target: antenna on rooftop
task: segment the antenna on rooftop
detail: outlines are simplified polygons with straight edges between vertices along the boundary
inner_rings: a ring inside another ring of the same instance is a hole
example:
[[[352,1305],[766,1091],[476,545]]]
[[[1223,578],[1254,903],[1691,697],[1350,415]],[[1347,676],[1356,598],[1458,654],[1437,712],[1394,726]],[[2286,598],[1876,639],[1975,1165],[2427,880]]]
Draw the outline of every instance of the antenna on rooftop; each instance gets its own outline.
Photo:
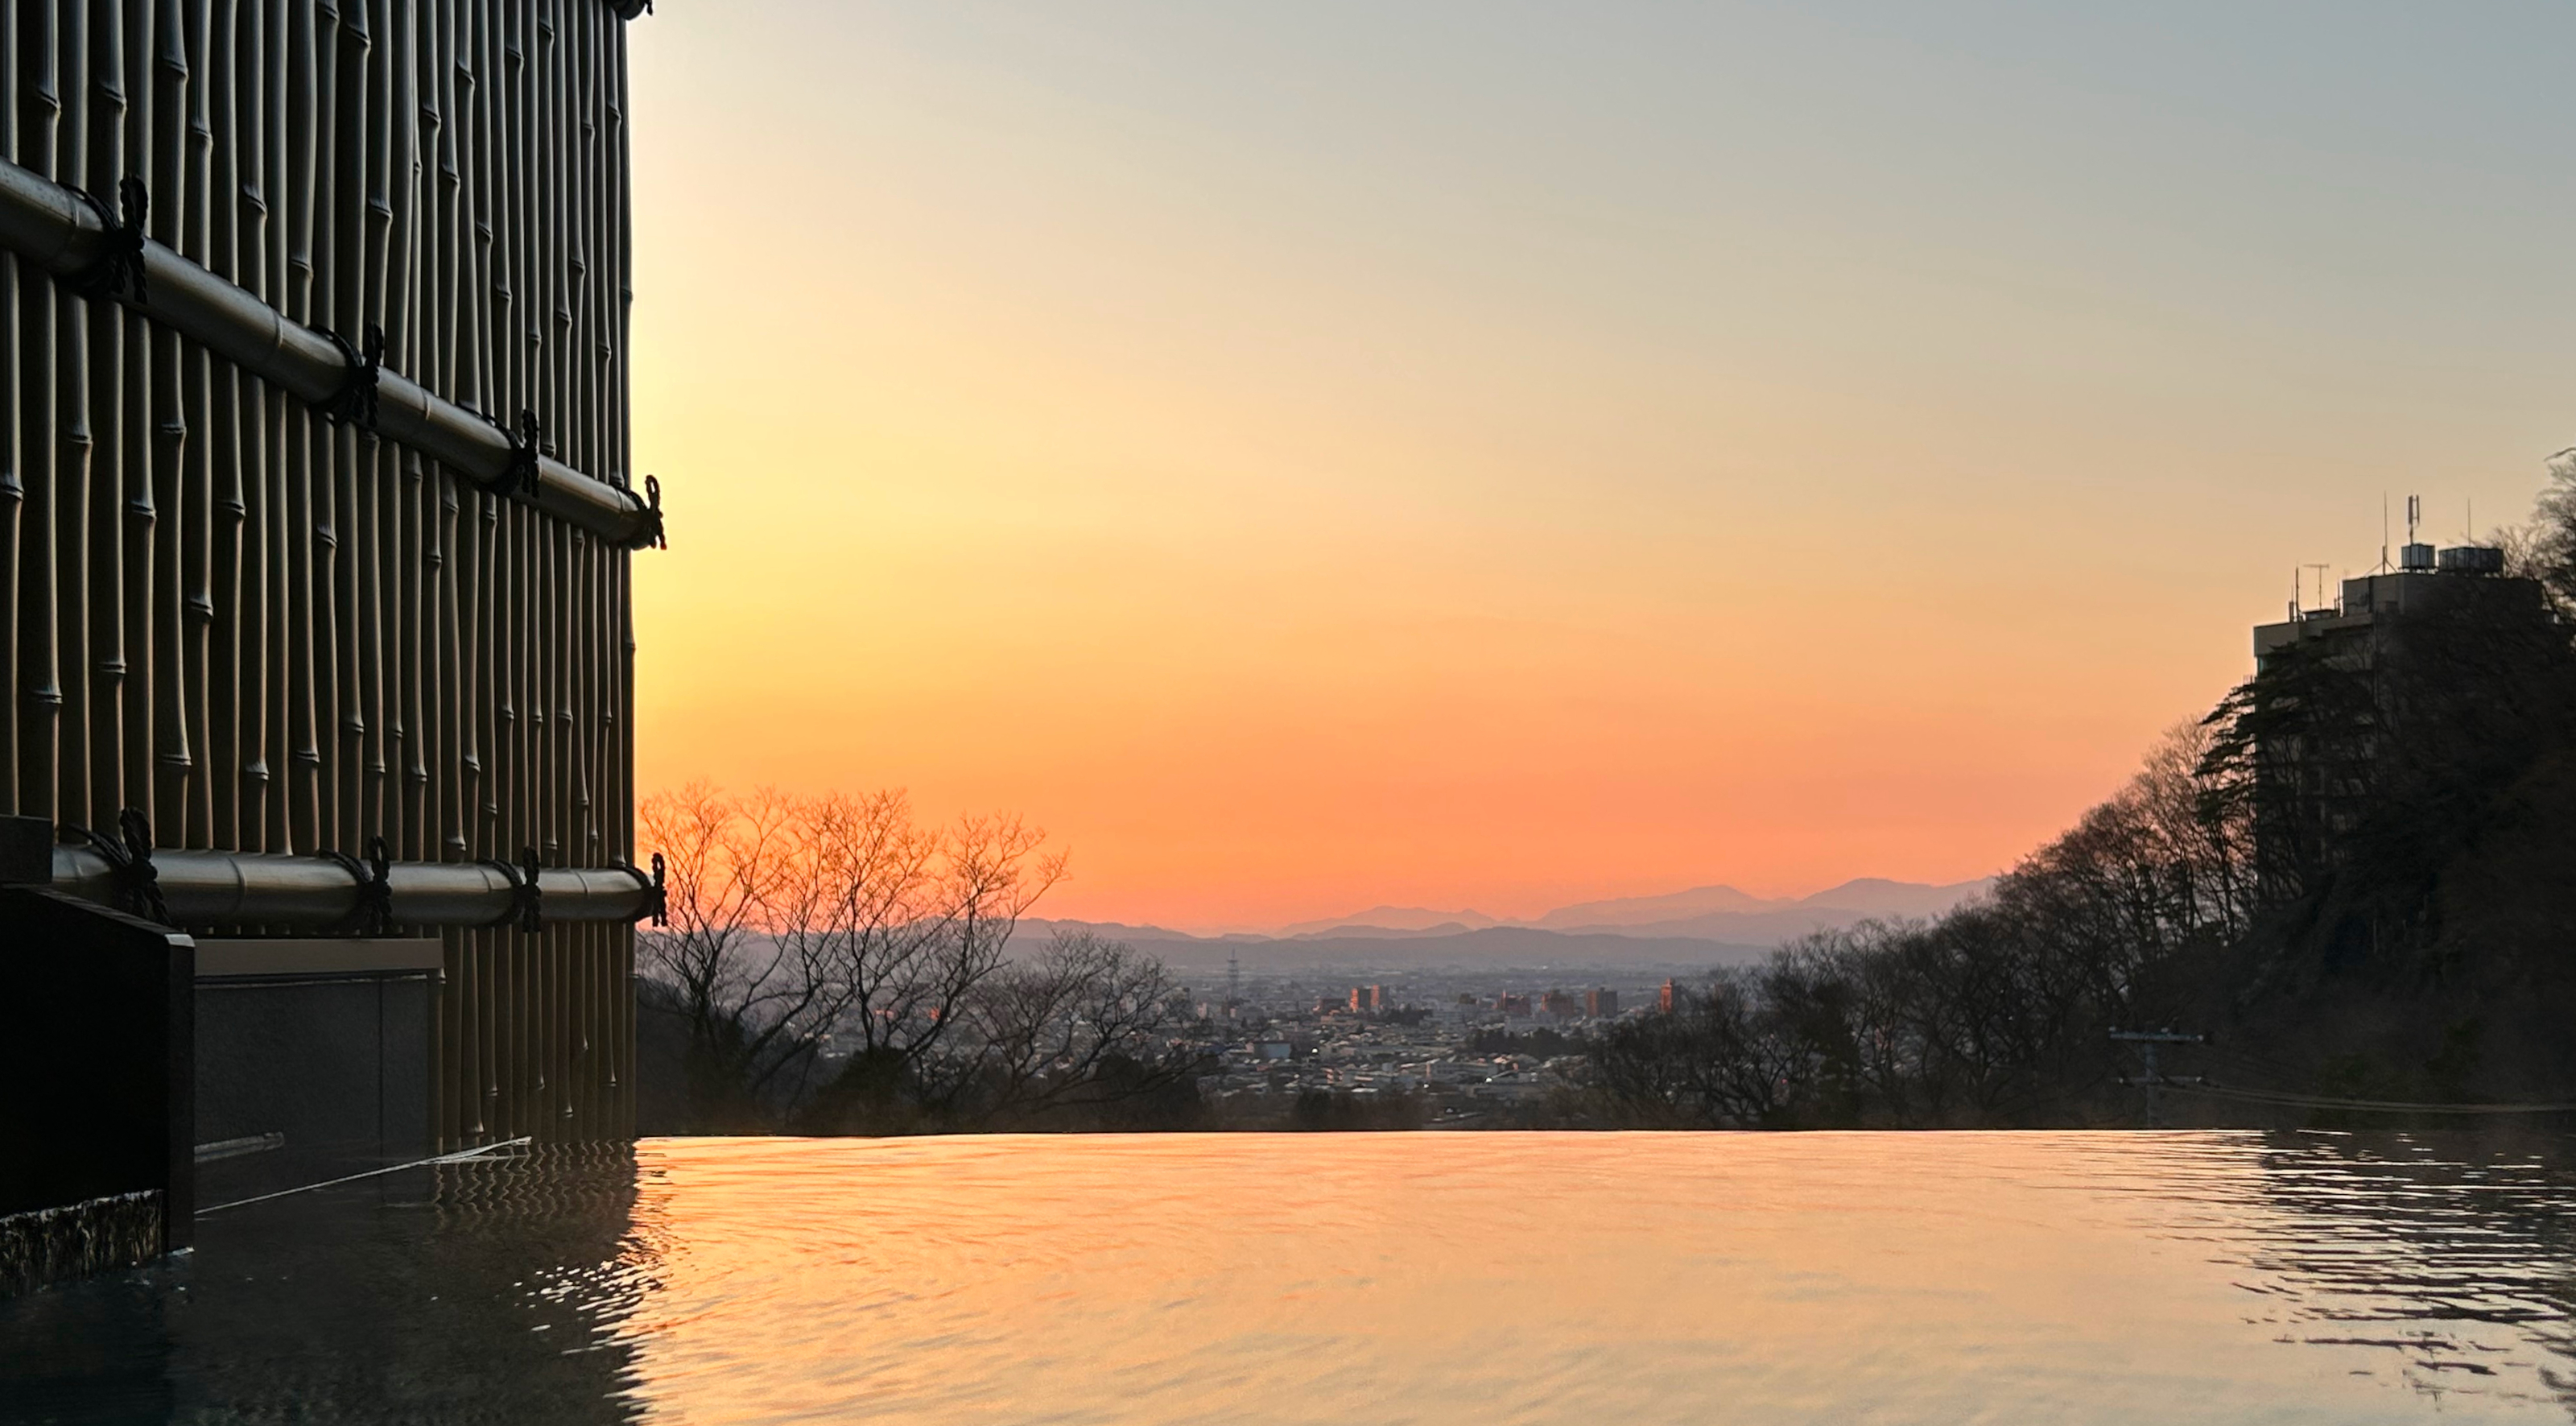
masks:
[[[2398,567],[2400,572],[2417,573],[2433,571],[2437,566],[2436,552],[2432,546],[2420,542],[2419,531],[2422,516],[2420,496],[2409,495],[2407,503],[2408,541],[2401,549]]]
[[[2390,527],[2388,494],[2383,490],[2382,505],[2382,541],[2379,561],[2374,573],[2385,573],[2389,572],[2388,549]]]

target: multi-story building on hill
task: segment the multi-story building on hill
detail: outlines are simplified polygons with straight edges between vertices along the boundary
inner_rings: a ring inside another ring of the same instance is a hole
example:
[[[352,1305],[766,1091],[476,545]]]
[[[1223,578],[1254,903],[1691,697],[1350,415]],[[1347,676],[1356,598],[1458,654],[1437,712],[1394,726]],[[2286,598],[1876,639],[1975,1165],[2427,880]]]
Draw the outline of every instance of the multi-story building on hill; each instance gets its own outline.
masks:
[[[2258,875],[2268,895],[2295,894],[2349,861],[2355,838],[2384,804],[2402,734],[2410,747],[2438,739],[2437,722],[2460,724],[2508,693],[2536,658],[2565,648],[2541,582],[2506,574],[2503,550],[2479,546],[2443,548],[2409,542],[2396,569],[2344,580],[2332,607],[2290,609],[2290,618],[2253,629],[2262,738],[2255,745],[2254,827]]]

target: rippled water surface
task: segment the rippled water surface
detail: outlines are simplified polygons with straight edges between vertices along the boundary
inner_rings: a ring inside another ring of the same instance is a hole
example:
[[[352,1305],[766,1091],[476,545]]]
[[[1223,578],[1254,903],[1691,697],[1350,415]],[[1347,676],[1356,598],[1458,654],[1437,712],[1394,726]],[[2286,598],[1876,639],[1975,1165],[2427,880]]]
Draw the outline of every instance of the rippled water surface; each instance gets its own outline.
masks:
[[[2576,1161],[2569,1141],[2183,1133],[1890,1135],[1381,1135],[665,1141],[442,1169],[215,1214],[180,1264],[0,1303],[0,1420],[1229,1422],[2308,1422],[2564,1420],[2576,1415]]]

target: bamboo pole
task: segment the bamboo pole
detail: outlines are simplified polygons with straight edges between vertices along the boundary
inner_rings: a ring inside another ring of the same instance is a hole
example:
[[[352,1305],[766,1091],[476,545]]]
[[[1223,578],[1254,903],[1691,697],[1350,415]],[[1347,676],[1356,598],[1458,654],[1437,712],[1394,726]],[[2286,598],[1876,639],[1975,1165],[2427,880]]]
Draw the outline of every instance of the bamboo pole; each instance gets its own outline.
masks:
[[[150,333],[143,323],[121,308],[92,304],[92,317],[101,327],[104,361],[94,396],[108,413],[94,469],[108,473],[93,504],[92,635],[98,672],[109,684],[93,702],[93,825],[111,825],[121,809],[131,804],[152,815],[151,731],[152,677],[150,622],[154,581],[151,540],[157,516],[153,495],[155,430]],[[101,132],[115,154],[100,182],[122,186],[123,177],[152,175],[148,32],[128,24],[125,5],[104,0],[99,32],[110,40],[101,65],[114,82],[101,90]]]
[[[89,534],[93,443],[90,416],[92,370],[89,312],[67,287],[58,283],[61,379],[55,425],[58,440],[56,546],[60,596],[55,603],[61,706],[54,798],[62,816],[94,822],[90,793],[90,640],[88,636]],[[85,5],[65,6],[61,30],[63,134],[57,169],[74,185],[90,184],[89,19]]]
[[[215,364],[200,345],[176,344],[183,364],[183,409],[195,412],[183,468],[179,577],[185,587],[181,649],[174,665],[180,687],[173,702],[182,751],[189,759],[173,798],[184,802],[183,844],[217,846],[216,792],[224,770],[215,746],[213,656],[217,611],[215,549],[227,516],[216,500],[216,468],[229,433],[217,395]],[[169,0],[185,14],[174,18],[174,57],[186,78],[185,183],[191,200],[182,242],[210,259],[214,252],[223,191],[215,187],[216,160],[213,89],[221,62],[216,41],[216,0]]]
[[[613,236],[605,246],[612,257],[603,298],[609,305],[609,445],[601,461],[631,486],[641,487],[631,447],[630,311],[632,298],[629,93],[623,25],[606,27],[608,109],[610,137],[608,209],[613,216]],[[609,647],[608,679],[615,719],[606,763],[611,773],[609,859],[636,865],[642,861],[634,840],[633,642],[629,588],[630,552],[622,546],[604,553],[608,568],[602,594],[608,607],[601,622]],[[634,982],[634,930],[630,925],[609,932],[611,967],[610,1008],[615,1025],[611,1058],[613,1117],[605,1132],[616,1138],[633,1134],[635,1123],[636,1004]],[[634,10],[621,7],[621,19],[635,19]]]
[[[18,619],[23,562],[20,546],[33,454],[28,436],[37,425],[27,407],[30,370],[24,359],[29,293],[23,284],[38,279],[32,271],[22,274],[15,254],[0,254],[0,418],[6,429],[0,431],[0,667],[15,676],[20,666]],[[13,93],[0,98],[0,156],[19,163],[22,101],[16,88],[32,70],[23,52],[19,0],[0,0],[0,74],[12,78]],[[0,813],[15,813],[19,802],[20,683],[0,703]]]
[[[155,425],[150,492],[158,516],[148,531],[153,594],[146,623],[150,738],[135,750],[144,756],[142,782],[153,790],[151,807],[185,846],[203,843],[209,821],[192,798],[199,732],[191,733],[191,713],[205,687],[198,610],[212,605],[196,532],[206,527],[206,496],[193,489],[204,450],[203,351],[185,345],[165,327],[137,320],[149,343]],[[162,240],[177,249],[206,252],[205,195],[194,110],[198,89],[189,56],[188,19],[205,0],[152,0],[150,85],[153,184],[178,199],[170,212],[153,214]]]
[[[15,350],[21,370],[22,484],[14,703],[18,718],[16,803],[21,815],[56,817],[62,694],[56,658],[60,630],[56,608],[56,513],[60,500],[60,452],[55,436],[62,407],[58,353],[63,299],[54,280],[22,262],[21,330]],[[13,103],[19,126],[13,160],[40,171],[57,172],[61,111],[61,44],[54,6],[37,2],[21,27],[21,68],[10,73],[26,80]]]
[[[248,416],[257,434],[245,489],[259,494],[259,518],[246,518],[245,531],[258,537],[248,588],[256,592],[255,621],[245,621],[246,637],[254,639],[261,680],[257,723],[246,743],[245,798],[255,802],[257,838],[244,845],[281,852],[291,846],[291,651],[288,630],[292,527],[286,491],[289,464],[285,431],[285,392],[259,382],[251,389]],[[253,152],[259,192],[258,274],[271,309],[283,311],[288,298],[293,207],[286,188],[290,131],[284,114],[291,32],[283,0],[250,0],[258,20],[253,35],[259,69],[246,109],[259,117]]]
[[[208,598],[203,685],[203,745],[199,776],[209,825],[204,845],[242,847],[242,733],[246,722],[244,704],[255,696],[254,681],[242,678],[243,547],[248,506],[240,475],[247,456],[242,425],[243,383],[237,367],[206,360],[208,507],[206,562]],[[245,261],[242,233],[250,178],[241,157],[242,122],[239,110],[242,0],[214,0],[206,42],[206,81],[199,91],[209,139],[207,179],[208,263],[240,282],[254,264]]]
[[[317,566],[314,593],[318,828],[316,846],[348,848],[359,842],[360,744],[365,732],[357,689],[360,674],[356,652],[356,579],[364,553],[358,548],[355,497],[358,432],[304,413],[315,453],[314,488]],[[322,0],[316,6],[318,192],[315,211],[314,325],[324,330],[357,334],[361,329],[363,143],[352,127],[364,123],[364,65],[343,63],[362,44],[349,34],[349,17],[362,12],[363,0]]]
[[[313,423],[290,403],[280,403],[280,438],[284,448],[285,495],[279,552],[285,567],[281,629],[289,680],[284,705],[288,761],[279,771],[287,815],[282,850],[310,851],[320,845],[322,752],[317,718],[327,716],[319,688],[316,590],[326,516],[318,511],[315,496],[327,463],[316,460]],[[286,239],[281,308],[291,320],[310,324],[318,318],[315,267],[320,118],[314,106],[287,104],[283,177],[286,196]],[[281,6],[289,25],[286,66],[281,78],[286,93],[313,94],[316,106],[327,106],[332,98],[318,70],[320,13],[314,8]]]
[[[532,285],[527,258],[532,216],[528,161],[536,141],[529,115],[529,15],[525,6],[513,6],[499,17],[505,141],[499,155],[506,280],[498,316],[504,325],[512,409],[536,405],[531,369],[529,302]],[[503,658],[505,767],[501,856],[512,857],[533,840],[528,722],[527,621],[529,614],[527,531],[515,510],[499,511],[504,553],[503,616],[498,625]],[[530,937],[513,933],[500,938],[506,948],[505,1015],[510,1073],[506,1088],[512,1134],[532,1132],[537,1126],[537,990]]]
[[[399,454],[398,519],[387,528],[393,593],[386,606],[387,637],[395,641],[389,716],[398,790],[392,815],[404,856],[432,856],[435,842],[427,820],[429,808],[426,708],[423,697],[424,632],[431,613],[425,599],[422,558],[430,527],[427,460],[408,448]],[[393,50],[387,66],[400,128],[386,160],[399,210],[392,222],[389,283],[398,294],[388,305],[399,323],[405,367],[427,372],[419,300],[426,279],[421,251],[425,192],[422,182],[422,92],[418,84],[419,6],[405,5],[387,19]]]

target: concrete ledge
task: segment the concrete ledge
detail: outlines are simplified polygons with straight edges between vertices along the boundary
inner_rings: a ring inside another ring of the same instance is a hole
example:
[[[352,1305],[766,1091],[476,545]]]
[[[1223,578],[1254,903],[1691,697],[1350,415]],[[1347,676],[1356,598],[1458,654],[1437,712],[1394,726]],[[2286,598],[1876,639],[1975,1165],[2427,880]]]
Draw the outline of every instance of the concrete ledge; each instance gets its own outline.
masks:
[[[438,974],[444,967],[443,944],[436,938],[316,938],[222,939],[206,938],[197,940],[196,975],[199,980],[231,978],[318,975]]]
[[[0,1299],[95,1274],[137,1266],[160,1255],[164,1234],[164,1194],[156,1189],[80,1201],[61,1207],[0,1216]]]

